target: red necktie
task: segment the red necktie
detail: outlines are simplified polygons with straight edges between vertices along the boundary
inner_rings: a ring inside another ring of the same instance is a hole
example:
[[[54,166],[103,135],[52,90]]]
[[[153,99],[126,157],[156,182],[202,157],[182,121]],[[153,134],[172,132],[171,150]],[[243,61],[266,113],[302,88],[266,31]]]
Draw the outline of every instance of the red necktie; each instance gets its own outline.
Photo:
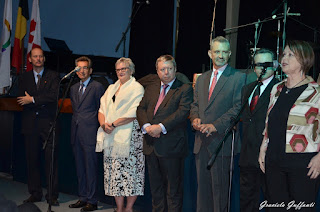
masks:
[[[166,94],[166,90],[168,86],[169,85],[166,84],[162,85],[162,88],[163,86],[162,91],[159,97],[154,111],[154,115],[155,115],[159,107],[164,99]]]
[[[260,85],[257,85],[257,87],[253,94],[250,104],[250,111],[252,112],[254,110],[259,98],[260,92]]]
[[[210,101],[211,96],[215,86],[217,82],[217,80],[218,70],[215,70],[214,72],[214,76],[212,80],[211,86],[209,92],[208,101]]]

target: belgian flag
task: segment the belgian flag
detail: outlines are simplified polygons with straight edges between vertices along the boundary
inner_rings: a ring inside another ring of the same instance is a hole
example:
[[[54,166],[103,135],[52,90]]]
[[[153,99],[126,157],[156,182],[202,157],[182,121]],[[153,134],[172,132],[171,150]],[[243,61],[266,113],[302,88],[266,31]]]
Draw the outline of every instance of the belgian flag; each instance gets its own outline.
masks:
[[[12,66],[16,68],[18,74],[20,70],[22,63],[22,58],[24,46],[23,39],[25,37],[27,30],[27,20],[29,20],[28,0],[19,0],[19,5],[17,17],[15,34],[14,45],[12,56]]]

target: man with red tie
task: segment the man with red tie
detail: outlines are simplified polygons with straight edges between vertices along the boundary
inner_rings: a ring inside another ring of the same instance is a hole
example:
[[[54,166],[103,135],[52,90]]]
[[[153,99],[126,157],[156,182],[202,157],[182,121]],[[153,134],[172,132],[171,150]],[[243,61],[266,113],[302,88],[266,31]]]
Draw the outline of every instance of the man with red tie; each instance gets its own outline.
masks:
[[[263,137],[262,133],[265,127],[265,122],[271,89],[279,81],[274,78],[274,67],[266,67],[266,63],[272,64],[274,57],[274,53],[267,49],[261,49],[254,55],[255,72],[258,77],[260,76],[263,68],[266,68],[266,73],[262,76],[261,83],[257,85],[253,82],[243,87],[242,94],[242,103],[248,101],[243,111],[242,116],[243,125],[241,150],[239,163],[240,167],[240,207],[241,211],[259,211],[260,196],[261,188],[265,192],[265,179],[263,174],[259,167],[258,158],[261,144]]]
[[[228,136],[211,169],[207,170],[207,164],[211,156],[224,136],[225,130],[229,127],[231,118],[236,116],[240,109],[241,105],[241,89],[245,83],[246,75],[234,69],[227,64],[231,54],[229,41],[225,38],[220,36],[212,40],[208,54],[212,61],[213,65],[213,69],[204,73],[198,78],[195,86],[194,101],[191,106],[190,117],[192,125],[196,131],[194,149],[196,164],[198,185],[197,200],[197,212],[206,212],[211,211],[218,212],[227,210],[229,181],[229,169],[231,158],[231,144],[232,136]]]
[[[158,58],[156,62],[157,73],[160,80],[146,87],[144,96],[137,110],[137,118],[144,134],[144,139],[143,150],[146,157],[149,175],[151,193],[152,195],[152,211],[162,212],[166,211],[175,212],[181,212],[183,199],[183,180],[184,158],[187,154],[187,120],[190,109],[190,105],[192,101],[193,93],[191,85],[185,84],[176,78],[176,64],[174,58],[170,55],[163,55]]]

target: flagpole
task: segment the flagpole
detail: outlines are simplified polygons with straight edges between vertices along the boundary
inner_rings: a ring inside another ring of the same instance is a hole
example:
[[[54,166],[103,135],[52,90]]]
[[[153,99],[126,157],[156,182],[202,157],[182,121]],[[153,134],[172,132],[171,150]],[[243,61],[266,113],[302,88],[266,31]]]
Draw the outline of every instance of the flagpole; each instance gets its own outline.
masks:
[[[21,65],[19,73],[23,74],[24,72],[24,38],[22,38],[21,43],[22,41],[21,55]]]

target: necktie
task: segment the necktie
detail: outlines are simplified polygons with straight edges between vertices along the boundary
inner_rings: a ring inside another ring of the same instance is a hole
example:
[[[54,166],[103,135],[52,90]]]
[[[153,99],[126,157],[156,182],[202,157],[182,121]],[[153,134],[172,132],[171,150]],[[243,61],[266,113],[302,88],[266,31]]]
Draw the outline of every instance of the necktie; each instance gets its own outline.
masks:
[[[154,111],[154,115],[155,115],[159,107],[164,99],[166,94],[166,90],[168,86],[169,85],[165,84],[161,87],[163,87],[162,91],[159,97]]]
[[[210,100],[212,93],[217,82],[217,80],[218,70],[215,70],[213,79],[212,80],[211,86],[209,91],[208,102]]]
[[[40,84],[41,75],[39,74],[37,74],[37,78],[38,78],[36,86],[37,88],[37,90],[39,90]]]
[[[79,94],[79,99],[81,99],[83,93],[83,89],[84,87],[83,83],[80,83]]]
[[[258,84],[256,89],[253,94],[250,104],[250,111],[252,112],[254,110],[259,98],[260,92],[260,84]]]

